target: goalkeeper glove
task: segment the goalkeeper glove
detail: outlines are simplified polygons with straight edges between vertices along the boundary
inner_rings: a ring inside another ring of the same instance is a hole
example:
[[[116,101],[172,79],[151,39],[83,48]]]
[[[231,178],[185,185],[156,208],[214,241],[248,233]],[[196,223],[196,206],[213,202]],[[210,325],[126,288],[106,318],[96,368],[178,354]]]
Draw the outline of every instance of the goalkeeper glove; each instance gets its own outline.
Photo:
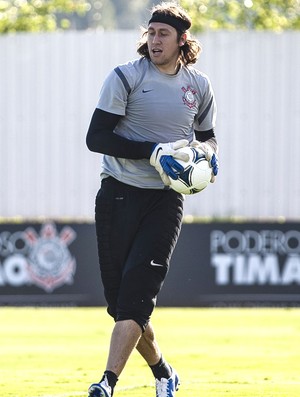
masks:
[[[212,174],[210,182],[212,183],[215,182],[216,177],[218,173],[219,167],[219,162],[217,154],[215,153],[214,152],[210,145],[209,145],[204,142],[200,142],[196,140],[191,142],[190,146],[203,151],[205,155],[206,159],[209,163],[209,165],[212,169]]]
[[[188,140],[183,139],[174,142],[166,143],[159,143],[155,145],[150,158],[150,164],[155,167],[159,174],[162,180],[165,185],[170,185],[169,177],[173,179],[178,179],[178,172],[181,172],[183,170],[183,166],[176,161],[176,159],[188,161],[189,157],[187,153],[180,152],[178,150],[188,145]]]

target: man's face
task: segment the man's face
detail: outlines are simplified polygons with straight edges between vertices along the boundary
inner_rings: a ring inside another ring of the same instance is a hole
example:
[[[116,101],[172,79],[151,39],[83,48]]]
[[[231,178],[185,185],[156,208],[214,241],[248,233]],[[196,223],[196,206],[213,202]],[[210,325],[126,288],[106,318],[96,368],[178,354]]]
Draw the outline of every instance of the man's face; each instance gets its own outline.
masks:
[[[175,73],[177,67],[180,50],[177,33],[176,29],[169,25],[164,23],[156,22],[152,22],[148,28],[147,42],[150,58],[153,63],[157,66],[160,71],[171,74]]]

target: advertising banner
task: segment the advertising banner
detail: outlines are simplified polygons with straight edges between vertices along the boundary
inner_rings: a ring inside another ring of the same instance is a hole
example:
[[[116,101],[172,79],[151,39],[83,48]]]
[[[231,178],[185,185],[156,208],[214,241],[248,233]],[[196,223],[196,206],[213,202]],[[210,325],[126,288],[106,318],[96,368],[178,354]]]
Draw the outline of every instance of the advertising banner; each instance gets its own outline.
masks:
[[[210,306],[267,306],[271,305],[300,306],[300,223],[208,223],[206,224],[184,224],[170,264],[170,270],[157,302],[158,306],[178,306],[187,307]],[[106,306],[101,283],[96,245],[94,224],[45,222],[45,223],[0,224],[0,305],[45,305]]]
[[[0,224],[0,304],[5,305],[76,305],[85,306],[105,304],[100,279],[97,255],[94,225],[90,224],[65,224],[46,222],[47,223],[15,224]]]
[[[172,267],[160,298],[163,303],[168,305],[172,302],[181,306],[230,305],[300,305],[300,225],[296,223],[211,223],[209,224],[188,224],[184,226],[173,257]]]

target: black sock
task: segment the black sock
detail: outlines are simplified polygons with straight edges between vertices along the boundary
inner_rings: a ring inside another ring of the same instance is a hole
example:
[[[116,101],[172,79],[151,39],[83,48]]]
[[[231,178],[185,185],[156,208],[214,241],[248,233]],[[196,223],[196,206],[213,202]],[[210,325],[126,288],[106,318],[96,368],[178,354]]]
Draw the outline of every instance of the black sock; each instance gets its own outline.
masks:
[[[105,376],[107,377],[107,379],[108,383],[112,390],[112,394],[113,396],[113,391],[115,387],[118,380],[118,379],[117,375],[113,372],[108,370],[106,370],[100,382],[103,381]]]
[[[150,366],[151,369],[155,378],[159,380],[161,380],[161,378],[169,379],[171,377],[172,373],[172,371],[170,367],[165,360],[164,360],[162,356],[158,363],[152,366]]]

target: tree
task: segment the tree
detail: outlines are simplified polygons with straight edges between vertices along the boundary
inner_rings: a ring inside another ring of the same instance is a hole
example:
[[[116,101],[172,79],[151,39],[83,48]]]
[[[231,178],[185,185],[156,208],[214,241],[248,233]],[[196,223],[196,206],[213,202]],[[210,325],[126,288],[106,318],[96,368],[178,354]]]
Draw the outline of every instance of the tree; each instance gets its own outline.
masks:
[[[279,31],[286,30],[300,30],[300,0],[181,0],[180,5],[189,12],[193,20],[193,31],[214,30],[222,29],[231,30],[242,29],[265,30]]]
[[[23,31],[29,32],[46,31],[53,31],[59,29],[67,29],[71,28],[76,29],[134,29],[140,24],[144,24],[149,16],[149,9],[161,0],[0,0],[0,34],[5,33]]]
[[[87,12],[90,6],[86,0],[0,0],[0,33],[4,33],[24,31],[28,32],[47,31],[53,31],[57,29],[65,29],[69,28],[71,24],[70,19],[73,14],[83,15]]]

